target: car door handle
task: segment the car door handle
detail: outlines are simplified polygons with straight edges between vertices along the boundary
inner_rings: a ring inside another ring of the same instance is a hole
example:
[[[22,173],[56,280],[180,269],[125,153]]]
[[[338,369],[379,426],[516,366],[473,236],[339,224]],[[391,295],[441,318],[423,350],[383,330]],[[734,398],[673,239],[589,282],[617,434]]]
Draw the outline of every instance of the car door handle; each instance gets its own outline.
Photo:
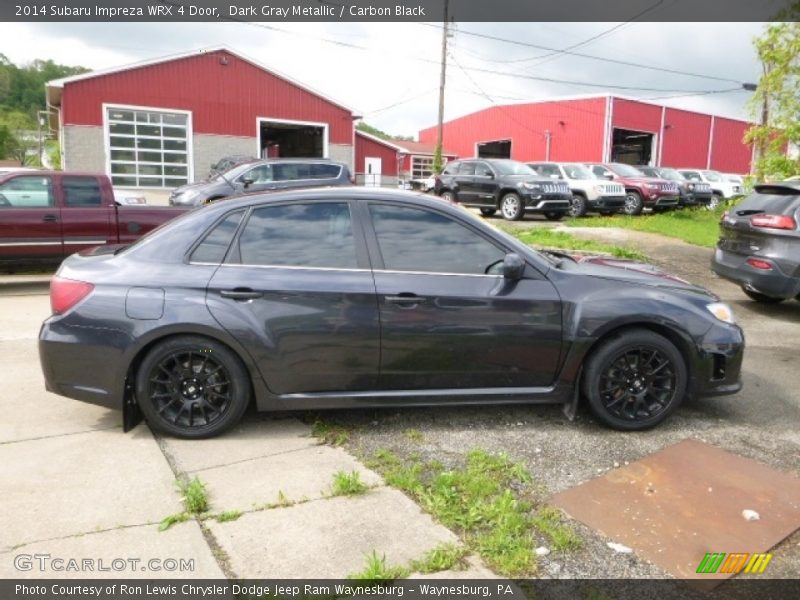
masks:
[[[386,303],[390,303],[404,305],[411,307],[426,301],[427,300],[412,293],[402,293],[397,295],[385,296]]]
[[[45,222],[56,222],[58,219],[56,215],[51,214],[47,214],[42,217],[42,221]]]
[[[238,301],[242,301],[256,299],[262,297],[264,293],[247,288],[237,288],[233,290],[221,290],[220,295],[225,298],[233,299]]]

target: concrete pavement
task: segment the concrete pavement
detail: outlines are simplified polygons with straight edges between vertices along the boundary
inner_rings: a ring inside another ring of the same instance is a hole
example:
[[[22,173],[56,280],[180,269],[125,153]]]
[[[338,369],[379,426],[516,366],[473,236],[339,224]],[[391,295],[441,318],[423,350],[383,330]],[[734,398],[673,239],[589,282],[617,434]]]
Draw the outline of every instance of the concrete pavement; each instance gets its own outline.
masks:
[[[126,435],[121,431],[121,414],[45,392],[35,343],[41,321],[49,315],[49,299],[41,283],[21,281],[19,285],[0,286],[0,351],[5,358],[0,381],[0,471],[4,526],[0,530],[0,578],[84,577],[301,577],[340,578],[363,569],[367,554],[385,555],[388,564],[406,564],[443,542],[458,543],[457,536],[425,515],[406,495],[385,486],[381,478],[342,449],[318,444],[307,425],[294,418],[249,414],[238,428],[219,439],[192,441],[155,437],[144,423]],[[207,486],[211,515],[226,511],[241,511],[239,519],[225,522],[193,518],[159,532],[160,520],[183,510],[175,479],[199,477]],[[358,497],[331,497],[331,484],[337,471],[358,472],[369,490]],[[456,577],[487,577],[493,574],[472,557],[469,570],[447,574]],[[84,566],[79,571],[63,571],[71,559]]]

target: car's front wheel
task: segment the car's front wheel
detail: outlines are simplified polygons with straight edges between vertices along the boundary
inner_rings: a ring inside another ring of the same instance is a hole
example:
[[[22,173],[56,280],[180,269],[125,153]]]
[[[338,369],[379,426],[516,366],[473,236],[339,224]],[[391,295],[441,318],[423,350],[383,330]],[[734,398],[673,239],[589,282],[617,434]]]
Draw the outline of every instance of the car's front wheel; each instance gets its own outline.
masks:
[[[623,210],[625,214],[632,215],[641,215],[643,208],[643,201],[641,195],[635,191],[631,191],[627,193]]]
[[[720,194],[714,193],[706,207],[709,210],[714,210],[718,208],[724,202],[724,198]]]
[[[586,198],[579,194],[575,194],[572,198],[569,212],[572,217],[581,217],[585,216],[588,210],[588,203]]]
[[[246,410],[250,397],[250,384],[246,370],[236,355],[223,344],[207,338],[195,336],[180,336],[168,339],[158,344],[146,355],[137,372],[136,381],[136,399],[147,421],[154,429],[182,438],[203,438],[215,436],[229,429],[239,421]]]
[[[514,221],[522,219],[524,215],[524,208],[520,196],[515,193],[506,193],[501,200],[501,212],[503,217],[507,220]]]
[[[783,302],[784,298],[770,296],[748,289],[742,285],[742,291],[751,299],[759,303],[768,304],[777,304]]]
[[[590,356],[585,365],[583,380],[583,392],[588,401],[591,411],[599,420],[615,429],[631,431],[647,429],[660,423],[676,409],[683,399],[686,392],[688,377],[686,362],[677,347],[665,337],[645,329],[630,329],[602,343]]]

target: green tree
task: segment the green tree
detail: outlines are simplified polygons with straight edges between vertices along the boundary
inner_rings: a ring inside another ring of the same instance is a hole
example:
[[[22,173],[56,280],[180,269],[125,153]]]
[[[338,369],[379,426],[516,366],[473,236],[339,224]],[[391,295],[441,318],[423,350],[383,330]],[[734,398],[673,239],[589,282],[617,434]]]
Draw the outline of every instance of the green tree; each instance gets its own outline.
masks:
[[[0,131],[7,131],[8,135],[2,148],[3,154],[2,158],[13,159],[19,162],[20,166],[31,164],[38,164],[37,148],[38,144],[36,121],[29,115],[19,111],[13,111],[0,114]]]
[[[356,126],[356,129],[385,140],[394,140],[413,141],[413,137],[409,136],[395,135],[391,135],[363,121],[359,121]]]
[[[797,21],[800,16],[800,2],[796,2],[782,17],[786,21],[772,23],[766,26],[763,35],[754,40],[755,49],[762,64],[763,72],[752,100],[750,107],[758,123],[750,128],[745,137],[745,142],[755,144],[757,157],[754,167],[754,174],[757,181],[768,179],[778,179],[800,174],[800,161],[786,156],[786,147],[800,147],[800,25]]]

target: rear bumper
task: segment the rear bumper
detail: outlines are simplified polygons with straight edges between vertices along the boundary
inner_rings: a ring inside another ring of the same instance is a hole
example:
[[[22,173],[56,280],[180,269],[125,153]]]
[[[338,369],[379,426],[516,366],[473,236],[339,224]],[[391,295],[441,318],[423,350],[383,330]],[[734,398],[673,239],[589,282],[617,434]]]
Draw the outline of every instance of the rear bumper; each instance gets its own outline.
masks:
[[[757,269],[749,265],[746,261],[750,256],[723,250],[718,247],[711,261],[711,268],[720,277],[738,284],[750,290],[769,296],[778,298],[792,298],[800,295],[800,277],[795,277],[787,274],[773,261],[765,257],[753,257],[768,262],[773,267],[769,270]]]

